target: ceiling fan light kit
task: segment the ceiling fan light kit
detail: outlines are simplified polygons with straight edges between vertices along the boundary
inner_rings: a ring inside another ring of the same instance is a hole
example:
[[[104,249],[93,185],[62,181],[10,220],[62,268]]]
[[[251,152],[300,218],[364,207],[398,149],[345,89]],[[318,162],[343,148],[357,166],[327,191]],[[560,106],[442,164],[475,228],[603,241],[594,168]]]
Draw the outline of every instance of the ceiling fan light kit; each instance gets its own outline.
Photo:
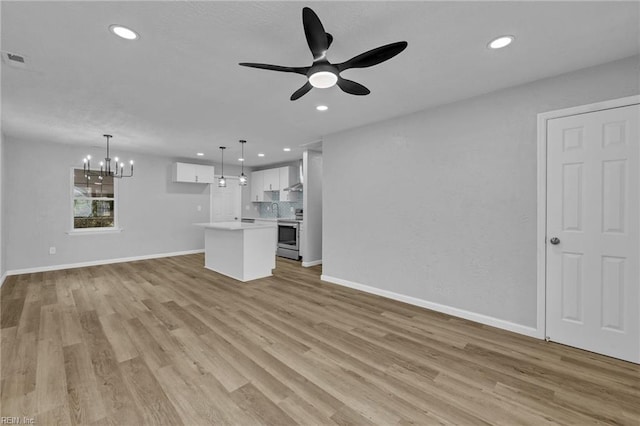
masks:
[[[254,68],[305,75],[308,81],[299,89],[291,95],[290,100],[294,101],[306,94],[313,88],[328,88],[337,84],[340,89],[349,94],[361,96],[369,94],[371,90],[356,82],[342,78],[340,72],[352,68],[367,68],[387,61],[406,49],[408,43],[404,41],[393,43],[376,48],[356,56],[340,64],[331,64],[326,57],[327,51],[333,41],[333,36],[326,32],[319,18],[312,9],[305,7],[302,12],[303,24],[306,39],[314,60],[312,65],[308,67],[293,67],[256,63],[243,62],[238,65]]]

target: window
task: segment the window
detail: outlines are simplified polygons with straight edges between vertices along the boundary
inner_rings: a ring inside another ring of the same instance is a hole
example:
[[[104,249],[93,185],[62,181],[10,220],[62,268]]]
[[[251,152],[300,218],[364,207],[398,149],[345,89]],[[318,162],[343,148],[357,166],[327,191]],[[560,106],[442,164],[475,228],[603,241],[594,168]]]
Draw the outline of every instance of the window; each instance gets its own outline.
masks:
[[[114,179],[108,176],[102,177],[85,177],[83,169],[74,169],[73,174],[73,230],[84,229],[115,229],[117,226],[116,203]]]

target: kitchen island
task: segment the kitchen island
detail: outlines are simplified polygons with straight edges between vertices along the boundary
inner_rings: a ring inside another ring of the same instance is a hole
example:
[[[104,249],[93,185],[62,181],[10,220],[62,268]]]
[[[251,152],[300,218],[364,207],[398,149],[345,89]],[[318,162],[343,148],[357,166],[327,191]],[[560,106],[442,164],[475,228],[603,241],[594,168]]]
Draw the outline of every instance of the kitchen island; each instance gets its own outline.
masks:
[[[243,282],[271,276],[275,265],[275,257],[274,242],[277,230],[275,224],[262,224],[235,222],[218,222],[214,223],[199,223],[194,225],[205,228],[205,268],[209,269]]]

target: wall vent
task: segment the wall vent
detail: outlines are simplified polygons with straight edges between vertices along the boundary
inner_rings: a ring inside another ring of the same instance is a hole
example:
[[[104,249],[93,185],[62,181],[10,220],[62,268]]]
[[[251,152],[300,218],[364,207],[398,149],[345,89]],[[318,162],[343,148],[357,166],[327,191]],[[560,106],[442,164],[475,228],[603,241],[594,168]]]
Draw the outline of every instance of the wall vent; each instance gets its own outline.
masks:
[[[2,57],[3,61],[8,65],[15,67],[22,68],[26,68],[26,57],[22,55],[17,54],[8,52],[2,52]]]
[[[7,53],[7,56],[9,60],[18,62],[24,64],[25,62],[25,61],[24,57],[20,56],[15,54]]]

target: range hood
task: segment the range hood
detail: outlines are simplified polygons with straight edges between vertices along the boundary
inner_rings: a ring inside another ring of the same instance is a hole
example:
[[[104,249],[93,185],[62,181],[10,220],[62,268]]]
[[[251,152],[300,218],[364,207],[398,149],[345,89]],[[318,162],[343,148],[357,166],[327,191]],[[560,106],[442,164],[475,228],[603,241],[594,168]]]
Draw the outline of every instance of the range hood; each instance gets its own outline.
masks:
[[[292,185],[288,187],[283,189],[284,191],[299,192],[303,191],[303,162],[301,159],[299,162],[299,182]]]

